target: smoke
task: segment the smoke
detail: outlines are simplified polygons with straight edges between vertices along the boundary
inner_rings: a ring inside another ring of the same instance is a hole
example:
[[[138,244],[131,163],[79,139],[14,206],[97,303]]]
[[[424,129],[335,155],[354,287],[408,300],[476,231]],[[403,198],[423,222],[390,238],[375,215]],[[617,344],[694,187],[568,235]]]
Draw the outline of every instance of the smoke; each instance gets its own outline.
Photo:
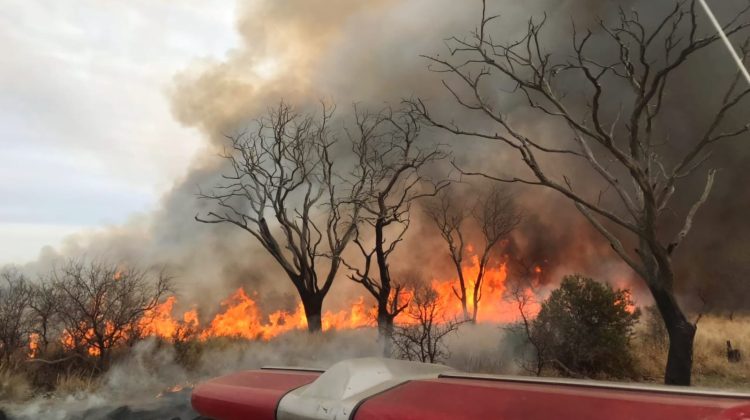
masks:
[[[376,108],[388,103],[397,105],[402,98],[417,96],[429,101],[436,109],[470,124],[486,124],[457,111],[440,83],[441,75],[430,72],[420,54],[446,54],[443,40],[450,35],[462,35],[476,27],[481,11],[479,1],[423,0],[312,1],[308,0],[282,0],[242,3],[238,9],[237,28],[243,43],[221,60],[199,62],[176,75],[169,94],[174,117],[183,125],[199,129],[207,140],[204,152],[192,163],[190,171],[162,198],[159,209],[151,214],[134,218],[127,224],[73,237],[57,249],[46,249],[31,270],[45,271],[60,255],[103,255],[144,265],[167,266],[178,279],[181,305],[196,306],[208,313],[238,285],[258,292],[264,307],[289,309],[295,305],[286,276],[248,234],[230,226],[198,224],[192,217],[207,210],[207,204],[196,199],[198,188],[209,189],[217,184],[224,164],[217,155],[224,143],[224,135],[240,131],[282,98],[302,109],[313,109],[321,98],[338,104],[339,127],[346,122],[352,102]],[[619,284],[627,283],[635,277],[567,201],[552,192],[539,189],[513,188],[527,217],[506,250],[550,270],[545,274],[553,282],[566,273],[579,272]],[[748,227],[742,211],[750,201],[736,186],[747,185],[749,175],[740,169],[750,158],[747,145],[738,140],[715,156],[710,165],[722,168],[712,199],[700,213],[696,226],[678,256],[678,270],[684,289],[718,282],[742,284],[738,264],[748,259],[750,250],[740,242]],[[609,19],[616,15],[617,7],[637,7],[642,16],[662,16],[669,2],[625,1],[563,1],[541,0],[521,2],[506,0],[489,3],[500,15],[495,35],[513,39],[524,33],[529,16],[548,15],[545,43],[552,53],[570,47],[570,17],[580,25],[595,27],[599,18]],[[678,90],[669,102],[672,139],[703,126],[707,110],[716,104],[703,98],[716,98],[714,84],[695,82],[717,80],[731,73],[733,64],[718,47],[695,59],[674,83],[691,88]],[[444,245],[417,208],[411,231],[392,265],[396,271],[417,272],[422,279],[436,278],[450,270]],[[515,155],[504,154],[496,144],[453,139],[437,131],[426,132],[429,140],[450,145],[456,161],[463,166],[497,173],[521,171]],[[341,276],[326,304],[333,305],[363,291]],[[557,128],[518,116],[524,125],[540,134],[554,139]],[[718,7],[717,13],[721,19],[740,2],[734,0]],[[686,189],[700,191],[703,178],[685,179]],[[728,306],[746,305],[721,295],[716,298]],[[674,210],[680,216],[691,203],[679,202]],[[518,103],[500,96],[505,108],[513,109]],[[464,197],[471,197],[477,191],[466,187]],[[565,168],[575,174],[585,174],[581,168]]]
[[[8,408],[8,414],[17,419],[90,419],[113,418],[134,419],[151,418],[155,419],[180,417],[187,420],[198,417],[190,408],[189,393],[195,383],[218,376],[245,369],[258,369],[264,366],[300,366],[325,369],[340,360],[349,358],[375,356],[382,350],[371,344],[375,341],[375,331],[367,330],[329,332],[319,336],[300,332],[287,334],[272,342],[259,341],[247,342],[218,340],[202,344],[199,362],[195,368],[187,370],[178,362],[174,347],[161,345],[156,339],[150,339],[137,343],[127,355],[103,375],[99,385],[90,391],[83,391],[67,395],[60,393],[52,398],[45,396]]]

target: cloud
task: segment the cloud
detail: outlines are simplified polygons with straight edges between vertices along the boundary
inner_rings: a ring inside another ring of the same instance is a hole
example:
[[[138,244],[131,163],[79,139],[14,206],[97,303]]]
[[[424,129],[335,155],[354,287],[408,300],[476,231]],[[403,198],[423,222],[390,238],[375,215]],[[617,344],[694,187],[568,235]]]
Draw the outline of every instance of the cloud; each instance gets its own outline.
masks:
[[[164,89],[175,72],[200,56],[222,56],[237,41],[233,26],[234,4],[232,0],[217,0],[101,2],[92,0],[51,2],[11,0],[4,3],[0,23],[0,191],[4,198],[0,204],[0,221],[31,224],[42,230],[47,224],[62,225],[71,224],[91,226],[125,221],[130,213],[154,208],[160,195],[182,175],[203,141],[198,134],[177,124],[171,117]],[[46,234],[22,239],[21,249],[40,248],[40,238],[58,243],[61,230],[51,227]],[[0,234],[0,242],[9,243],[12,237]],[[36,253],[22,255],[22,260],[34,257]]]

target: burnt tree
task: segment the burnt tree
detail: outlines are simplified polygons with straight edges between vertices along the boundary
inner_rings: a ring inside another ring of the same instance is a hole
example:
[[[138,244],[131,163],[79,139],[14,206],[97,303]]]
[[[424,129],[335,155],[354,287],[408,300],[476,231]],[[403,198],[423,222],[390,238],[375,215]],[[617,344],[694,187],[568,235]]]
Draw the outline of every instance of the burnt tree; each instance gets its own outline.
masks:
[[[406,308],[409,303],[403,301],[403,284],[393,279],[389,264],[389,260],[404,237],[410,225],[412,205],[421,198],[435,195],[439,190],[446,186],[446,182],[432,180],[422,172],[427,165],[445,158],[445,153],[435,146],[421,147],[418,141],[421,128],[414,115],[408,112],[387,110],[378,113],[356,112],[356,129],[349,132],[357,164],[352,176],[360,187],[357,201],[361,209],[361,222],[354,241],[359,251],[359,263],[354,263],[354,259],[345,263],[351,270],[350,278],[363,286],[377,300],[377,319],[379,335],[384,344],[385,352],[389,353],[392,339],[394,318]]]
[[[485,274],[493,251],[502,239],[506,238],[521,221],[521,214],[514,204],[511,196],[505,191],[498,187],[494,187],[485,195],[477,199],[472,211],[468,212],[461,206],[454,204],[452,199],[446,194],[441,194],[439,202],[427,207],[427,212],[444,239],[448,246],[450,256],[458,274],[459,288],[452,287],[455,296],[461,301],[464,320],[476,324],[482,293],[482,288]],[[465,237],[465,220],[470,214],[477,227],[483,242],[477,253],[479,269],[474,279],[466,279],[462,268],[464,259]]]
[[[716,170],[706,170],[703,190],[697,194],[681,180],[703,168],[715,146],[747,133],[750,124],[732,122],[732,113],[750,93],[739,71],[723,86],[717,82],[715,111],[708,113],[705,128],[681,134],[678,148],[669,135],[669,116],[665,105],[678,87],[669,81],[700,52],[721,39],[713,30],[701,31],[696,1],[677,1],[665,14],[643,21],[637,11],[620,11],[613,24],[602,21],[596,30],[578,31],[573,24],[570,49],[561,54],[546,51],[542,37],[545,19],[529,21],[525,36],[510,42],[501,42],[490,35],[491,24],[498,16],[488,16],[484,0],[478,28],[468,37],[449,39],[450,55],[428,57],[432,70],[452,76],[444,84],[462,109],[488,119],[493,128],[466,127],[434,115],[421,100],[412,104],[429,123],[456,135],[492,140],[517,154],[526,171],[516,174],[480,174],[496,181],[542,186],[558,192],[568,199],[647,285],[665,322],[670,341],[665,376],[666,384],[690,385],[691,379],[692,352],[696,326],[689,320],[675,295],[674,253],[690,231],[699,207],[707,200],[716,178]],[[509,111],[492,100],[506,95],[518,98],[527,113],[556,126],[555,136],[542,137],[510,118]],[[722,28],[729,37],[738,37],[750,24],[747,19],[750,6],[738,11]],[[680,214],[673,205],[678,192],[694,204]],[[572,175],[563,168],[589,168],[587,175]],[[749,46],[745,41],[740,54],[746,60]]]
[[[265,116],[257,120],[252,131],[226,137],[230,145],[222,156],[228,162],[230,170],[222,176],[224,181],[210,192],[200,192],[199,197],[214,202],[217,207],[204,216],[196,215],[195,220],[205,223],[227,223],[237,226],[252,235],[274,259],[292,282],[303,304],[309,332],[322,330],[321,317],[323,301],[331,286],[341,265],[341,254],[354,237],[357,217],[356,203],[352,200],[343,200],[337,188],[340,184],[331,153],[335,140],[329,126],[334,109],[324,106],[321,115],[297,113],[291,106],[282,102]],[[349,192],[357,193],[354,188]]]

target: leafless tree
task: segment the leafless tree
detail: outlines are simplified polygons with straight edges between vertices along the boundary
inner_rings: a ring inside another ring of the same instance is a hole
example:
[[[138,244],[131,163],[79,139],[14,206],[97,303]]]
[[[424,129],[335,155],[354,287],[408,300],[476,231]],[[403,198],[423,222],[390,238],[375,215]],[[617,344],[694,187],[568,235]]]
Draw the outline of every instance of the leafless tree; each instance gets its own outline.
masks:
[[[33,317],[33,332],[37,335],[38,339],[39,350],[43,354],[46,352],[51,341],[57,339],[60,333],[59,328],[59,314],[58,314],[60,298],[59,290],[53,286],[50,279],[41,279],[40,283],[33,286],[32,291],[32,295],[29,304]]]
[[[356,111],[356,129],[349,132],[357,162],[353,177],[361,188],[357,199],[361,208],[362,226],[358,227],[355,241],[361,257],[359,264],[349,261],[345,262],[351,271],[350,278],[363,286],[377,300],[377,319],[380,338],[384,340],[386,353],[388,352],[393,331],[393,320],[409,303],[402,301],[403,284],[392,278],[389,261],[410,226],[412,204],[422,198],[434,195],[448,183],[441,181],[434,181],[422,173],[425,167],[444,158],[446,154],[437,146],[422,148],[418,144],[420,125],[412,114],[402,111],[394,112],[388,109],[378,113],[372,113]]]
[[[541,375],[546,361],[546,342],[532,332],[532,323],[534,315],[530,308],[535,302],[535,297],[530,282],[525,281],[511,281],[505,292],[505,300],[516,306],[520,320],[519,321],[506,327],[509,331],[522,334],[528,343],[532,348],[533,356],[531,361],[523,360],[520,362],[520,366],[527,371],[537,376]]]
[[[337,188],[338,181],[331,152],[335,139],[328,126],[335,109],[325,106],[320,116],[298,113],[290,106],[282,102],[264,117],[257,120],[253,131],[227,137],[232,146],[222,155],[231,165],[231,171],[223,176],[225,182],[208,193],[200,192],[200,197],[214,202],[218,206],[204,217],[196,215],[196,220],[206,223],[229,223],[246,231],[255,238],[282,268],[297,290],[304,307],[309,331],[320,331],[322,304],[335,278],[341,263],[341,254],[353,238],[356,230],[357,208],[355,200],[344,200]],[[321,279],[318,271],[324,271]]]
[[[440,362],[449,356],[444,340],[449,334],[456,332],[460,324],[457,320],[447,318],[444,313],[444,309],[434,289],[425,286],[417,287],[405,313],[408,317],[408,321],[396,327],[394,334],[394,344],[400,358],[425,363],[435,363]]]
[[[458,278],[459,286],[458,291],[454,286],[453,291],[457,298],[461,301],[464,321],[468,321],[471,317],[468,304],[467,287],[467,282],[463,273],[464,251],[467,244],[466,243],[464,228],[469,213],[465,206],[456,204],[456,199],[451,196],[450,190],[444,189],[436,198],[432,203],[428,203],[425,208],[426,212],[440,232],[441,236],[447,244],[450,257],[455,267]]]
[[[25,276],[14,268],[8,268],[0,271],[0,278],[4,284],[0,284],[0,356],[5,364],[10,364],[14,361],[20,350],[25,348],[28,344],[29,335],[31,331],[31,322],[29,310],[29,305],[31,298],[31,288]]]
[[[112,349],[131,340],[139,331],[138,323],[148,311],[154,309],[171,290],[171,279],[161,271],[157,276],[150,275],[147,271],[134,268],[123,269],[116,264],[109,264],[101,262],[86,262],[71,260],[53,270],[51,275],[54,287],[59,290],[58,312],[65,329],[64,334],[72,347],[81,352],[86,351],[97,357],[97,367],[101,370],[108,366]]]
[[[458,290],[453,286],[453,292],[461,302],[463,311],[464,320],[476,323],[482,294],[483,279],[493,251],[502,239],[506,238],[521,221],[521,213],[514,204],[511,196],[502,188],[495,186],[483,197],[479,198],[470,214],[477,226],[483,241],[482,247],[477,250],[479,269],[474,279],[465,279],[463,268],[465,241],[465,221],[469,213],[465,210],[465,206],[456,205],[448,194],[441,194],[437,203],[427,207],[428,214],[440,231],[442,237],[448,245],[450,256],[457,272],[459,284]]]
[[[696,213],[707,199],[715,181],[716,170],[707,170],[705,187],[689,209],[681,216],[670,206],[682,179],[704,166],[715,146],[744,134],[750,129],[748,123],[731,127],[731,114],[750,93],[738,72],[724,89],[717,110],[711,114],[705,130],[685,133],[680,140],[680,154],[669,148],[668,122],[664,106],[674,86],[669,80],[698,52],[720,39],[712,30],[708,35],[701,35],[696,0],[679,1],[664,15],[645,23],[637,11],[621,10],[614,26],[602,21],[598,31],[579,32],[573,25],[571,50],[565,55],[547,53],[540,38],[546,19],[529,21],[526,35],[513,42],[499,42],[490,35],[491,24],[498,16],[488,16],[484,0],[481,21],[470,37],[449,39],[450,55],[429,57],[433,71],[443,72],[459,81],[460,88],[446,80],[444,84],[462,108],[489,118],[495,126],[488,130],[466,127],[434,117],[422,101],[413,101],[413,106],[433,125],[456,135],[493,140],[517,154],[527,170],[525,174],[478,174],[497,181],[542,186],[556,191],[573,202],[582,215],[608,240],[614,250],[646,283],[666,324],[671,339],[664,381],[669,384],[689,385],[691,378],[692,350],[696,327],[688,319],[674,295],[673,254],[692,228]],[[554,145],[512,122],[506,111],[491,102],[497,95],[520,95],[530,112],[561,126]],[[750,6],[745,6],[723,26],[728,36],[739,36],[750,24],[747,19]],[[553,167],[569,167],[577,161],[590,169],[590,175],[577,181]],[[666,231],[664,220],[668,217],[681,226],[673,232]],[[604,185],[593,194],[581,185]],[[747,59],[749,47],[746,41],[742,47],[742,56]],[[611,57],[601,57],[603,51],[615,52]],[[619,110],[605,104],[621,102]],[[692,194],[691,188],[681,188],[680,193]],[[572,138],[568,146],[560,138]]]

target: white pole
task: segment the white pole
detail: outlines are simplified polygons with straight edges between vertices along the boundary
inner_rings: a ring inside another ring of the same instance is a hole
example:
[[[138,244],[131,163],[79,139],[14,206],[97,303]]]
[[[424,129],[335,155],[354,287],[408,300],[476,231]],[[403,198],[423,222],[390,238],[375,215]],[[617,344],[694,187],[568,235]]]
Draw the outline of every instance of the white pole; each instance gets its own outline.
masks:
[[[706,0],[699,0],[699,1],[710,20],[715,27],[724,43],[735,61],[739,69],[744,76],[749,85],[750,83],[750,74],[744,64],[742,59],[737,52],[728,38],[721,25],[718,21],[706,2]]]

